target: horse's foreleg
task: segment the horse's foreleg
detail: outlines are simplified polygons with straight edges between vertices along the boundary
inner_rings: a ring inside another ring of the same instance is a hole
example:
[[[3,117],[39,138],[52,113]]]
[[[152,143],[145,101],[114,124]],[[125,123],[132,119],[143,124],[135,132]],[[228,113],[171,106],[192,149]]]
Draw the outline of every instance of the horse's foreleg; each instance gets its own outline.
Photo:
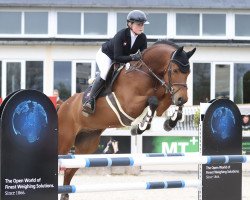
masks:
[[[145,130],[149,130],[151,126],[151,122],[155,113],[156,110],[158,106],[158,101],[157,97],[153,96],[150,96],[148,100],[148,110],[146,115],[140,123],[136,125],[131,128],[131,134],[134,135],[142,134]]]
[[[173,127],[174,128],[175,127],[178,121],[182,119],[182,109],[183,107],[181,106],[179,107],[178,107],[170,118],[165,121],[163,126],[164,128],[164,130],[169,131],[171,131]]]

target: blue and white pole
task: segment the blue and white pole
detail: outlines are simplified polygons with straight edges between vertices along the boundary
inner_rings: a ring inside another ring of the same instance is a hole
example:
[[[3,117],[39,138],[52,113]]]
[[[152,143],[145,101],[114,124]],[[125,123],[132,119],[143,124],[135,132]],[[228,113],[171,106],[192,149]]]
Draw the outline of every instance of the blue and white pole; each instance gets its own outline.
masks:
[[[144,190],[161,189],[182,188],[192,187],[194,188],[201,187],[202,185],[201,181],[197,180],[176,180],[172,181],[167,181],[147,182],[127,183],[114,183],[102,184],[98,184],[88,185],[90,184],[82,185],[73,185],[59,186],[58,189],[58,193],[75,193],[96,192],[103,192],[118,191],[139,190]]]
[[[158,165],[162,165],[185,164],[206,164],[210,165],[215,164],[226,164],[245,163],[250,162],[250,155],[233,155],[203,156],[195,154],[197,155],[182,156],[152,157],[141,157],[137,156],[125,157],[114,157],[102,158],[104,157],[96,158],[89,158],[77,159],[79,158],[73,159],[59,159],[58,164],[60,169],[71,168],[85,168],[96,167],[119,166],[137,166]]]

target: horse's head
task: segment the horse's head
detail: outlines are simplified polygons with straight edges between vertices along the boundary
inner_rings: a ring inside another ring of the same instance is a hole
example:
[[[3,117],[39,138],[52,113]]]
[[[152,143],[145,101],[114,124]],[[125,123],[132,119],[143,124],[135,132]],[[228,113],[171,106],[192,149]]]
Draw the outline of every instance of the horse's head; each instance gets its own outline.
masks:
[[[189,60],[196,50],[196,48],[188,52],[183,51],[183,47],[179,47],[178,49],[173,52],[171,58],[168,63],[168,66],[165,73],[164,78],[165,83],[164,84],[166,87],[168,92],[171,94],[173,103],[178,106],[182,106],[183,104],[187,102],[188,98],[187,93],[187,86],[186,81],[187,83],[187,78],[190,72],[190,67]]]
[[[188,52],[184,52],[183,47],[179,47],[171,42],[161,41],[156,43],[150,48],[146,51],[143,57],[143,60],[151,71],[152,75],[161,82],[162,86],[166,88],[166,93],[169,93],[171,96],[173,104],[180,106],[187,102],[188,98],[187,93],[187,78],[190,72],[190,68],[189,61],[190,57],[195,53],[196,48]]]

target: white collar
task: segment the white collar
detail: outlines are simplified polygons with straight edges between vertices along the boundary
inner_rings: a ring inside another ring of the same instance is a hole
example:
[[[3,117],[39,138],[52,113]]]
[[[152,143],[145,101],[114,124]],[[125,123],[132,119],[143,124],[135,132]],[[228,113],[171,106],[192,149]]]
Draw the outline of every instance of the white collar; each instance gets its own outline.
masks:
[[[134,34],[135,33],[131,30],[130,29],[131,37],[131,44],[130,48],[132,48],[132,46],[133,46],[136,39],[138,35]]]
[[[139,35],[136,35],[131,29],[130,31],[131,37],[135,37],[135,38]]]

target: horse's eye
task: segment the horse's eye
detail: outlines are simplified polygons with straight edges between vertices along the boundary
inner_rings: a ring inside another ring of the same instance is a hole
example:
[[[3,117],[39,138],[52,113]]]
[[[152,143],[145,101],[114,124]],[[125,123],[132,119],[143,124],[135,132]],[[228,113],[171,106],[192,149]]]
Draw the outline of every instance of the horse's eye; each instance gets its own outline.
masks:
[[[178,73],[178,69],[173,69],[173,73]]]

